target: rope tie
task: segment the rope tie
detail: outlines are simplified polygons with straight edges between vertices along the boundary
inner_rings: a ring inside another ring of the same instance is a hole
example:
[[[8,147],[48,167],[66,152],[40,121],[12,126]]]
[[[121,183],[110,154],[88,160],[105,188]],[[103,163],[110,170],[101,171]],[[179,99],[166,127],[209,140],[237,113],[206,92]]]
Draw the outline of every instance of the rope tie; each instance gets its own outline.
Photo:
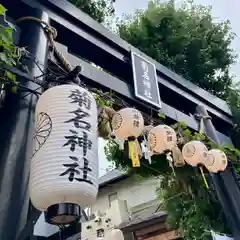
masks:
[[[39,23],[43,28],[46,34],[51,47],[52,47],[52,50],[57,58],[63,66],[64,68],[67,72],[71,72],[73,69],[73,67],[71,65],[63,55],[56,47],[54,43],[54,39],[56,39],[57,35],[57,30],[46,22],[40,19],[30,16],[24,16],[26,17],[19,18],[16,22],[16,23],[20,23],[24,21],[33,21]],[[78,85],[82,84],[81,83],[81,81],[78,76],[77,78],[74,79],[74,83],[75,83]]]
[[[205,128],[204,124],[204,120],[210,120],[212,119],[211,116],[208,115],[204,116],[200,114],[194,114],[195,119],[199,121],[199,133],[202,134],[204,133]]]

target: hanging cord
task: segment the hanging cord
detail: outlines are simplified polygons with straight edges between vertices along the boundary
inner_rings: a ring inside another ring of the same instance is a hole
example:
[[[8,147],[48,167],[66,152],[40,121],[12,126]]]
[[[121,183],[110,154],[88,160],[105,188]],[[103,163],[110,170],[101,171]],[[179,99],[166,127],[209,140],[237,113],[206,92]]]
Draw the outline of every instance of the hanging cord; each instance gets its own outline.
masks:
[[[24,21],[34,21],[42,25],[43,28],[45,32],[51,47],[53,52],[57,58],[63,66],[65,70],[69,73],[69,72],[73,71],[73,67],[71,65],[66,59],[63,55],[56,47],[54,43],[54,40],[57,36],[57,30],[46,22],[40,19],[30,16],[24,16],[26,17],[19,18],[16,22],[16,23],[20,23]],[[81,83],[81,81],[78,76],[74,79],[74,83],[78,84],[79,86]]]
[[[57,226],[59,227],[59,240],[63,240],[64,239],[64,235],[63,231],[65,227],[63,226],[65,225],[61,225]]]
[[[195,119],[198,121],[199,121],[199,128],[198,130],[200,134],[203,134],[205,130],[204,124],[204,120],[210,120],[212,119],[211,116],[208,115],[204,116],[200,114],[196,113],[197,114],[194,114]]]
[[[197,118],[195,119],[199,121],[199,132],[200,134],[204,134],[205,131],[204,120],[208,119],[212,119],[211,118],[209,115],[205,116],[199,114],[195,114],[194,117]],[[208,190],[209,188],[209,186],[206,179],[202,166],[198,167],[200,168],[200,171],[205,185]]]

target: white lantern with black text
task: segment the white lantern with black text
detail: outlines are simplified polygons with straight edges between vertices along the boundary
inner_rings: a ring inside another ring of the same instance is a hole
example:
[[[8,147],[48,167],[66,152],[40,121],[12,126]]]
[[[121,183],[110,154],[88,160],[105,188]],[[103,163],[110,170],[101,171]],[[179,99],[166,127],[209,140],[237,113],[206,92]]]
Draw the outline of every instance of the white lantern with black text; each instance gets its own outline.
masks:
[[[76,85],[69,84],[52,87],[41,95],[37,103],[36,110],[36,119],[34,141],[35,146],[31,163],[30,178],[29,184],[30,192],[30,198],[34,207],[42,211],[46,211],[46,219],[53,224],[67,224],[75,219],[80,214],[80,210],[79,206],[84,207],[95,202],[98,190],[98,134],[97,109],[96,102],[92,94],[85,89]]]
[[[168,150],[170,150],[177,145],[177,137],[175,132],[174,129],[166,125],[159,125],[154,127],[149,131],[148,137],[148,141],[150,150],[156,153],[163,153]]]
[[[228,162],[226,154],[222,151],[218,149],[213,149],[209,151],[208,151],[207,155],[207,159],[205,165],[205,167],[210,171],[208,172],[216,173],[220,171],[224,171],[226,169]]]
[[[106,234],[106,238],[104,239],[109,240],[124,240],[124,237],[122,231],[118,229],[114,229],[112,230]]]
[[[115,113],[115,114],[112,119],[112,127],[115,135],[122,140],[127,140],[129,136],[130,137],[134,137],[136,138],[140,136],[144,128],[144,120],[142,114],[137,109],[131,108],[124,108]]]
[[[196,166],[199,164],[204,164],[206,161],[207,157],[207,153],[208,149],[207,148],[202,142],[198,141],[190,141],[183,146],[182,151],[183,157],[184,159],[189,165]]]

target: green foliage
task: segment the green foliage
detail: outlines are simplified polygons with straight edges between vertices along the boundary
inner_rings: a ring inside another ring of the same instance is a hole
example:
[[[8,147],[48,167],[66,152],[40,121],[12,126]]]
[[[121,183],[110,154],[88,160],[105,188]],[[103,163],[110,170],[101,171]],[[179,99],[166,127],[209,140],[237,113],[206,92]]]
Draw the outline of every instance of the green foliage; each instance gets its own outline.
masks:
[[[175,2],[171,0],[163,3],[163,1],[154,0],[149,2],[148,9],[143,11],[137,11],[133,16],[128,16],[123,20],[118,23],[119,34],[124,39],[167,67],[174,70],[177,73],[183,76],[197,85],[222,98],[226,99],[226,91],[231,84],[232,80],[229,74],[229,66],[234,62],[235,56],[230,46],[232,40],[234,35],[230,31],[230,27],[229,22],[214,23],[211,14],[210,8],[195,5],[190,1],[186,2],[181,7],[176,7]]]
[[[0,25],[0,63],[2,63],[10,67],[13,67],[17,65],[20,59],[21,55],[21,54],[19,50],[15,45],[13,42],[13,27],[10,25],[8,26],[7,20],[5,26],[4,25]],[[17,84],[16,80],[16,76],[10,72],[2,69],[0,69],[0,78],[1,82],[6,83],[8,82],[5,80],[10,80],[14,83]],[[5,19],[6,10],[0,3],[0,15],[4,17]],[[15,87],[13,90],[15,91]]]
[[[114,103],[114,101],[111,97],[111,93],[109,92],[104,92],[98,89],[92,89],[92,91],[98,107],[100,108],[107,107],[113,107]]]
[[[99,22],[102,23],[107,19],[107,17],[111,16],[114,14],[114,10],[113,3],[116,1],[114,0],[69,0],[69,2],[70,2],[78,8],[89,15],[94,19]]]
[[[189,240],[206,240],[210,237],[207,231],[212,229],[218,232],[229,233],[229,230],[225,220],[221,205],[218,200],[213,186],[209,177],[209,173],[204,169],[210,188],[209,190],[205,187],[202,176],[199,170],[188,165],[181,167],[175,168],[175,176],[169,165],[165,155],[153,155],[151,165],[143,156],[141,160],[141,168],[133,168],[130,160],[124,156],[123,151],[119,149],[118,144],[113,140],[109,140],[105,148],[105,152],[108,160],[114,162],[117,168],[126,170],[131,174],[137,174],[143,177],[158,176],[162,176],[162,181],[161,186],[158,190],[160,200],[164,200],[162,208],[169,213],[168,222],[171,227],[179,228],[183,231],[184,239]],[[240,156],[240,151],[232,147],[227,145],[223,147],[218,145],[204,135],[194,132],[187,128],[186,124],[180,122],[172,126],[178,134],[178,145],[181,150],[182,145],[191,140],[201,140],[210,149],[221,149],[227,154],[229,161],[230,160],[238,173],[240,170],[239,165],[237,160]]]
[[[2,5],[0,3],[0,14],[1,16],[5,16],[6,12],[7,9]]]

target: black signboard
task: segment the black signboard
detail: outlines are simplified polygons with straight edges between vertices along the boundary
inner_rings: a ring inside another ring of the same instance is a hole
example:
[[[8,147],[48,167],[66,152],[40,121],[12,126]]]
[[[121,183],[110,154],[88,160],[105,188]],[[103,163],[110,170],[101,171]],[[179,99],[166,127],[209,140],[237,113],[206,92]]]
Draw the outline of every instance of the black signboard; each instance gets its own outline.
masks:
[[[133,52],[131,53],[133,70],[134,84],[134,88],[136,97],[160,109],[161,107],[161,102],[160,95],[157,78],[155,65],[136,53]]]

